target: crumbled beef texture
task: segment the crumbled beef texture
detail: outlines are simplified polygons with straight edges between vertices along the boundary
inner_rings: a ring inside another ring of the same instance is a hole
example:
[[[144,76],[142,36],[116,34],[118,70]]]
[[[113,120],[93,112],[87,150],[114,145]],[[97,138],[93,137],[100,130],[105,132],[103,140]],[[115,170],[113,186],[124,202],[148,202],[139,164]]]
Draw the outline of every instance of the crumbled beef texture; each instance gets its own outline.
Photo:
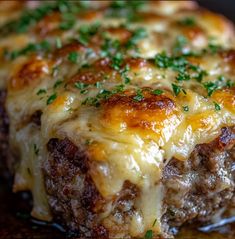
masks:
[[[166,166],[163,173],[163,183],[165,187],[164,209],[165,211],[162,221],[165,228],[182,226],[181,225],[186,222],[199,222],[204,223],[210,221],[215,214],[219,212],[223,207],[224,209],[234,201],[235,194],[234,190],[235,178],[235,127],[228,128],[223,128],[220,137],[210,143],[206,144],[197,145],[188,160],[184,161],[180,161],[176,159],[172,159]]]
[[[44,165],[44,169],[45,183],[51,209],[56,221],[63,222],[69,228],[78,233],[79,237],[105,238],[120,231],[125,231],[131,215],[135,210],[135,201],[139,196],[139,191],[137,187],[130,182],[125,182],[122,190],[116,198],[112,199],[112,212],[107,219],[109,225],[112,225],[112,231],[106,229],[103,223],[101,225],[98,219],[100,214],[105,212],[105,207],[109,202],[104,200],[99,193],[94,183],[89,175],[90,165],[90,161],[87,153],[78,146],[72,143],[68,138],[62,140],[58,139],[51,139],[47,145],[49,156]],[[235,170],[235,127],[230,127],[221,129],[221,135],[216,139],[210,143],[197,145],[188,160],[184,161],[180,161],[176,159],[171,159],[164,169],[162,182],[165,189],[165,194],[162,221],[163,228],[166,235],[173,228],[189,222],[199,222],[206,223],[211,220],[216,213],[232,204],[235,200],[234,196]]]
[[[95,233],[96,233],[97,238],[108,238],[108,232],[100,225],[98,225],[96,211],[101,210],[103,201],[87,171],[88,169],[88,157],[86,153],[75,145],[68,139],[61,140],[57,139],[51,139],[48,144],[47,147],[51,157],[44,165],[44,171],[46,188],[49,196],[49,203],[56,220],[64,222],[71,229],[75,231],[78,230],[83,236],[90,237]]]
[[[56,139],[50,139],[47,145],[47,148],[50,155],[48,160],[44,163],[44,169],[45,183],[51,209],[56,221],[62,222],[75,232],[77,232],[77,237],[100,238],[100,239],[109,238],[110,234],[104,225],[100,225],[97,217],[106,210],[105,208],[110,202],[104,200],[99,193],[89,174],[89,158],[86,152],[72,143],[69,139],[66,138],[62,140]],[[120,227],[124,228],[126,220],[129,220],[130,216],[133,212],[134,208],[134,200],[138,197],[139,191],[137,187],[130,182],[126,181],[123,186],[123,189],[116,198],[111,199],[113,209],[109,219],[114,223],[115,230],[121,230]],[[122,221],[122,225],[117,226],[116,220]]]

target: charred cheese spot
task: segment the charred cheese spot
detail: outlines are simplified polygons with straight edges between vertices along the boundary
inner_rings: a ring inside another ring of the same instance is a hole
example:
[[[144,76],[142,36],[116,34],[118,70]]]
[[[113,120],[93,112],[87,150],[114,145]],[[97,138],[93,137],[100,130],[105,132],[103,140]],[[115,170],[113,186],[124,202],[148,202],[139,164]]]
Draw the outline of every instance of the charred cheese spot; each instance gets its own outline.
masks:
[[[140,58],[127,58],[125,61],[125,62],[129,67],[130,65],[131,70],[136,71],[143,69],[141,68],[146,68],[152,66],[152,64],[148,61],[146,59]]]
[[[156,25],[156,21],[159,25],[160,22],[165,22],[163,21],[167,20],[167,17],[154,12],[140,12],[139,14],[138,12],[138,17],[141,21],[147,23],[145,22],[152,24],[150,23],[155,23]]]
[[[208,36],[206,36],[205,32],[200,26],[196,25],[194,26],[184,26],[180,27],[180,32],[190,41],[194,44],[200,47],[201,47],[204,45],[205,47],[208,40]]]
[[[93,10],[88,10],[90,11],[82,12],[81,13],[79,16],[80,19],[83,20],[89,21],[96,20],[100,19],[103,15],[104,14],[103,11],[95,10],[97,11]]]
[[[58,12],[54,12],[50,14],[45,16],[43,19],[38,22],[34,28],[35,33],[40,35],[41,37],[45,37],[49,35],[53,35],[58,34],[58,26],[61,21],[61,14]]]
[[[107,80],[107,78],[110,82],[112,80],[117,81],[115,80],[120,79],[120,74],[111,67],[111,63],[112,64],[109,58],[104,58],[96,61],[90,66],[87,68],[83,68],[79,70],[77,74],[76,74],[70,79],[69,83],[73,85],[77,82],[80,82],[88,84],[93,84],[100,81]]]
[[[74,52],[85,52],[86,48],[80,43],[76,41],[73,42],[63,46],[62,48],[56,50],[54,54],[55,56],[55,58],[60,57],[64,57],[68,56],[69,53]]]
[[[52,62],[46,60],[38,59],[34,57],[20,67],[20,69],[11,77],[9,85],[10,89],[15,90],[21,90],[27,87],[36,85],[37,84],[39,79],[44,76],[49,74],[50,72],[50,68],[52,64]]]
[[[235,87],[231,88],[228,88],[215,91],[212,95],[212,99],[216,102],[224,107],[228,110],[233,113],[235,113]]]
[[[111,27],[104,30],[112,36],[110,37],[112,37],[119,40],[121,43],[125,43],[131,36],[131,31],[128,30],[124,28],[120,27],[115,27],[117,28]]]
[[[130,129],[147,135],[147,132],[156,134],[160,137],[164,130],[175,125],[179,121],[180,117],[179,110],[173,98],[170,94],[160,95],[153,95],[147,91],[143,91],[143,99],[137,103],[134,99],[135,95],[133,91],[127,91],[122,95],[118,94],[111,97],[111,98],[104,102],[103,115],[103,124],[107,127],[116,127],[120,131],[127,130],[125,129],[131,130]]]

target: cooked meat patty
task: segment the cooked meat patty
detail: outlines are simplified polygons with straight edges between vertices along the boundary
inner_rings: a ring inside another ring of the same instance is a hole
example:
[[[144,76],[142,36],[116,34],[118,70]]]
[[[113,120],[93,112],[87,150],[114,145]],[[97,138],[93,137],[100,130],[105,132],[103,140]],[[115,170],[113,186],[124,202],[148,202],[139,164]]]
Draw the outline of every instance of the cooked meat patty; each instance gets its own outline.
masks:
[[[162,222],[166,233],[170,231],[174,227],[178,227],[185,223],[194,222],[196,221],[202,223],[210,221],[215,215],[224,213],[232,203],[235,196],[234,186],[235,182],[234,163],[235,165],[235,127],[222,128],[221,135],[210,143],[197,145],[187,161],[180,161],[176,159],[171,159],[164,169],[162,182],[165,190],[164,203],[164,213],[162,218]],[[44,164],[45,179],[47,191],[49,198],[49,203],[58,220],[79,233],[84,236],[97,238],[101,236],[108,239],[108,232],[99,219],[99,213],[105,213],[105,205],[111,202],[105,200],[99,193],[89,175],[89,156],[83,151],[76,146],[68,139],[61,140],[57,139],[51,139],[47,146],[50,153],[50,159]],[[110,217],[114,228],[121,231],[129,221],[131,215],[135,213],[135,200],[138,196],[139,190],[136,186],[126,181],[120,194],[117,198],[112,198],[112,211]],[[98,232],[102,234],[93,234]]]
[[[235,174],[234,170],[235,160],[235,127],[230,128],[222,128],[220,137],[209,143],[197,145],[188,160],[184,162],[173,159],[168,163],[164,169],[163,180],[166,189],[164,203],[165,201],[165,213],[162,219],[167,227],[168,225],[171,227],[179,226],[186,222],[191,222],[195,221],[203,223],[210,221],[217,214],[222,214],[231,207],[233,206],[235,194]]]

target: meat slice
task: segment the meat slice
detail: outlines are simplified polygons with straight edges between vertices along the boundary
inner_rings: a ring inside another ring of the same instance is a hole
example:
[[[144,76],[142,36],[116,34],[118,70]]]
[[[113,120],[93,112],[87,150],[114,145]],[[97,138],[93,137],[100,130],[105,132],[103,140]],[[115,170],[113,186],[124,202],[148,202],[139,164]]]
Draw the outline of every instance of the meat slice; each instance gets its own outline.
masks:
[[[220,136],[210,143],[206,144],[197,145],[190,157],[188,161],[180,161],[176,159],[172,159],[164,168],[163,181],[165,188],[165,197],[164,201],[165,205],[165,212],[162,219],[166,227],[175,227],[180,226],[186,222],[195,222],[195,221],[203,223],[213,221],[213,217],[220,216],[234,206],[235,190],[235,173],[234,169],[235,163],[235,127],[222,128]]]
[[[138,197],[138,188],[134,185],[127,181],[123,186],[122,192],[115,198],[108,200],[103,200],[89,174],[89,159],[87,153],[72,143],[69,139],[66,138],[62,140],[56,139],[50,139],[47,145],[48,150],[50,155],[49,160],[45,162],[44,167],[45,182],[47,191],[49,198],[49,204],[56,219],[74,231],[79,235],[94,238],[108,238],[118,233],[118,230],[125,231],[125,226],[124,222],[128,221],[130,215],[134,212],[133,203],[136,197]],[[113,221],[112,232],[110,228],[106,228],[102,223],[102,215],[111,214],[109,219]],[[112,212],[109,213],[110,209],[112,203]]]
[[[134,204],[139,195],[138,187],[128,182],[126,182],[119,196],[108,201],[103,198],[99,193],[94,183],[89,175],[90,165],[90,160],[87,153],[74,144],[67,138],[62,140],[56,139],[51,139],[48,143],[47,147],[50,155],[49,160],[44,163],[44,172],[47,192],[49,196],[49,202],[56,219],[84,236],[90,236],[96,238],[108,238],[108,235],[115,235],[118,228],[124,232],[131,215],[135,212]],[[206,223],[212,221],[214,217],[227,211],[233,206],[235,195],[234,191],[235,179],[234,167],[235,161],[235,127],[221,128],[221,134],[218,138],[211,142],[206,144],[197,145],[190,157],[187,161],[180,161],[174,158],[165,166],[162,181],[165,193],[163,210],[161,219],[165,235],[170,236],[170,232],[173,227],[177,227],[189,222],[196,222]],[[113,215],[108,218],[112,218],[112,227],[108,227],[101,215]],[[108,208],[112,203],[112,209]]]

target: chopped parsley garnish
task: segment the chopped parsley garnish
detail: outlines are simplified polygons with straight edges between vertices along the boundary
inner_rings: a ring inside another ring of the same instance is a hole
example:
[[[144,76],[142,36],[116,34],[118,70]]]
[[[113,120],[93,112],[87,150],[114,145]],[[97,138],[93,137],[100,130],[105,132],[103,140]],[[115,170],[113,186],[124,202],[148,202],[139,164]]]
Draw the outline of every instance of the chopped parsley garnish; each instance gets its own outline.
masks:
[[[100,87],[101,89],[102,83],[98,81],[98,82],[95,83],[94,86],[99,89]]]
[[[194,17],[188,17],[190,16],[186,17],[178,21],[179,24],[185,26],[195,26],[196,25],[196,21],[195,21]]]
[[[130,21],[138,20],[139,18],[137,14],[139,10],[143,7],[146,1],[139,0],[137,1],[132,1],[124,0],[122,1],[118,0],[114,0],[116,1],[112,1],[106,13],[106,16],[109,17],[114,17],[118,18],[123,17]]]
[[[70,12],[75,13],[87,7],[85,5],[81,3],[83,1],[73,1],[59,0],[55,0],[57,1],[52,1],[41,4],[37,7],[33,9],[29,9],[25,10],[19,18],[15,20],[13,20],[4,25],[0,30],[0,34],[5,35],[10,34],[14,32],[21,33],[27,32],[30,28],[31,27],[36,24],[47,15],[54,11],[59,11],[62,13]]]
[[[91,145],[92,141],[91,139],[86,139],[85,144],[86,145]]]
[[[155,219],[152,225],[153,228],[156,224],[157,220],[158,219]]]
[[[47,100],[47,105],[48,105],[54,102],[57,97],[57,94],[55,93],[50,96],[49,97]]]
[[[71,12],[66,12],[62,14],[62,21],[59,26],[60,29],[63,30],[68,30],[72,28],[73,28],[73,27],[75,24],[76,20],[76,16]]]
[[[82,103],[82,105],[88,105],[97,107],[100,106],[100,102],[101,100],[105,100],[109,98],[112,94],[112,92],[108,90],[104,89],[102,89],[97,95],[96,97],[89,97],[85,99]]]
[[[61,23],[60,24],[60,29],[63,30],[67,30],[71,29],[74,25],[75,24],[75,20],[68,20],[70,21],[65,21]]]
[[[155,58],[155,63],[158,67],[163,68],[168,68],[170,65],[172,61],[172,59],[171,58],[167,56],[165,52],[162,53],[158,54],[157,54]]]
[[[95,35],[98,31],[100,26],[100,23],[96,22],[98,23],[96,23],[89,25],[84,25],[80,27],[79,32],[79,36],[78,40],[81,44],[86,45],[87,45],[90,40],[91,37]]]
[[[207,72],[200,68],[199,66],[191,64],[184,55],[174,56],[168,56],[164,51],[163,53],[157,54],[155,57],[155,63],[159,68],[168,69],[168,68],[178,73],[177,77],[176,75],[176,80],[179,81],[187,81],[193,78],[200,82],[202,81],[203,77],[207,75]]]
[[[124,91],[125,86],[122,84],[115,86],[114,91],[113,89],[112,94],[120,93]]]
[[[57,81],[56,81],[53,87],[55,89],[63,83],[61,82],[63,81],[59,80]]]
[[[186,92],[182,87],[177,85],[173,83],[172,84],[172,88],[175,95],[178,96],[181,91],[185,94],[186,94]]]
[[[210,96],[214,93],[213,92],[224,87],[231,87],[235,85],[234,83],[232,83],[230,79],[227,79],[223,76],[218,76],[217,80],[213,82],[207,82],[203,83],[203,85],[207,92],[208,96]]]
[[[130,84],[131,80],[127,75],[127,74],[130,69],[129,65],[125,65],[125,67],[121,70],[120,71],[121,76],[124,82],[124,84]]]
[[[215,54],[220,51],[222,50],[222,46],[217,44],[209,43],[208,47],[208,51],[213,54]]]
[[[131,48],[136,48],[136,44],[142,39],[147,37],[147,33],[146,29],[142,28],[137,28],[132,34],[132,35],[128,41],[127,40],[126,46],[128,49]]]
[[[220,111],[221,110],[221,106],[216,102],[212,102],[214,103],[214,106],[216,111]]]
[[[153,239],[153,231],[151,230],[147,230],[145,234],[144,239]]]
[[[203,77],[208,75],[208,73],[204,70],[200,69],[196,72],[198,73],[192,77],[197,80],[199,82],[201,82],[203,79]]]
[[[111,60],[112,60],[112,62],[111,66],[116,70],[120,70],[120,68],[123,62],[123,54],[119,52],[117,53],[113,56]]]
[[[137,89],[136,94],[137,95],[133,97],[133,100],[136,102],[141,102],[139,101],[143,100],[144,97],[142,93],[142,89]]]
[[[83,90],[88,87],[88,84],[86,84],[82,82],[76,82],[75,85],[76,88],[80,90]]]
[[[227,80],[226,85],[225,86],[229,88],[235,86],[235,83],[230,80]]]
[[[37,93],[37,95],[41,95],[46,93],[47,91],[44,89],[39,89]]]
[[[183,106],[183,110],[186,112],[190,111],[189,110],[189,106],[185,105],[187,106]]]
[[[188,73],[184,72],[181,72],[177,75],[176,80],[181,81],[186,81],[190,80],[190,75]]]
[[[153,89],[152,94],[157,95],[161,95],[163,92],[163,90],[157,89],[155,90],[154,91]]]
[[[39,43],[30,43],[25,47],[19,50],[16,50],[6,54],[6,56],[13,60],[20,56],[25,55],[29,53],[42,51],[44,52],[48,52],[46,51],[50,50],[50,45],[48,41],[45,40]]]
[[[185,36],[181,35],[180,35],[178,36],[177,37],[175,43],[173,46],[173,52],[175,55],[179,54],[183,54],[184,48],[188,42],[187,38]]]
[[[216,82],[207,82],[203,84],[204,87],[207,91],[208,96],[211,96],[213,92],[217,89],[218,89],[218,86]]]
[[[89,97],[85,99],[82,103],[82,105],[88,105],[98,107],[100,106],[100,102],[103,100],[107,100],[108,99],[113,95],[117,93],[120,93],[124,91],[125,86],[122,84],[120,85],[116,85],[114,89],[112,91],[104,89],[101,89],[98,94],[94,97]]]
[[[39,149],[37,145],[35,143],[33,146],[35,155],[37,156],[39,153]]]
[[[68,60],[73,63],[77,63],[79,55],[77,52],[70,52],[68,55]]]
[[[101,54],[100,52],[101,57],[110,57],[114,54],[120,50],[120,45],[121,45],[120,41],[116,39],[112,39],[105,37],[104,40],[104,42],[101,47]]]

